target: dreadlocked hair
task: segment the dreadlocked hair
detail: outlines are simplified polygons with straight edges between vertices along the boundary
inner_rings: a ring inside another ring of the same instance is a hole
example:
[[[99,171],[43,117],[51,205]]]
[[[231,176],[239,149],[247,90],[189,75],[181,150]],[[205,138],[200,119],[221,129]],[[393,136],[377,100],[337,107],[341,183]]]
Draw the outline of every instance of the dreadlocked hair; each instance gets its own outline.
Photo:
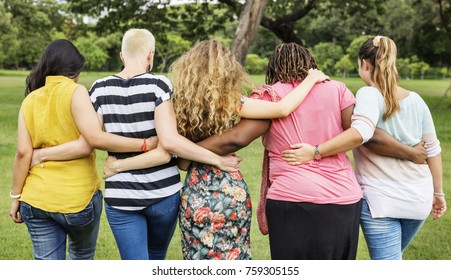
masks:
[[[239,115],[240,101],[241,96],[245,94],[245,87],[250,85],[247,73],[231,52],[216,40],[206,40],[197,44],[173,63],[169,70],[169,76],[173,85],[173,94],[172,99],[179,133],[189,139],[195,142],[202,140],[212,135],[219,134],[233,126]]]
[[[274,51],[269,60],[265,80],[266,84],[272,85],[278,82],[289,83],[300,82],[307,77],[309,68],[318,68],[314,59],[309,50],[295,43],[285,43],[277,46]]]
[[[383,120],[386,121],[391,116],[400,110],[399,102],[397,96],[397,92],[398,72],[396,66],[396,61],[397,51],[395,42],[386,36],[376,36],[375,38],[371,38],[364,42],[358,54],[360,61],[365,60],[372,66],[371,79],[377,88],[379,89],[383,96],[385,104],[385,110],[383,116]]]

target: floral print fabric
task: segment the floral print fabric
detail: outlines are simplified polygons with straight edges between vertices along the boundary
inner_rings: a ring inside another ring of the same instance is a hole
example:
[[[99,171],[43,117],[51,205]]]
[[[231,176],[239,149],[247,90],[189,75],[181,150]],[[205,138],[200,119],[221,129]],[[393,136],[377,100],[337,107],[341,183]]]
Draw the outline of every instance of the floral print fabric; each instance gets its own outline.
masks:
[[[247,186],[240,172],[225,172],[215,167],[198,163],[192,163],[186,177],[182,194],[181,210],[179,214],[179,220],[181,232],[183,259],[221,259],[232,260],[236,259],[247,260],[251,259],[250,246],[251,202]]]

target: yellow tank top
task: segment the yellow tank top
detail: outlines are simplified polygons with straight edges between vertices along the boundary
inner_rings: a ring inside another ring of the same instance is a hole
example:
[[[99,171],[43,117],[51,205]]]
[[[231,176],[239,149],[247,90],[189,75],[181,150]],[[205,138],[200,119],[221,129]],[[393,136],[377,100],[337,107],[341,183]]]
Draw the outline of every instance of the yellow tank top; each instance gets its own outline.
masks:
[[[63,161],[48,161],[41,165],[34,166],[30,171],[26,179],[22,194],[21,200],[35,207],[49,212],[68,213],[75,213],[81,211],[87,206],[93,195],[101,187],[96,167],[96,160],[95,150],[88,156],[78,159]],[[71,107],[71,98],[78,84],[71,79],[61,76],[47,76],[45,86],[30,93],[21,104],[27,128],[32,140],[33,148],[44,148],[59,145],[79,138],[80,133],[72,116]]]

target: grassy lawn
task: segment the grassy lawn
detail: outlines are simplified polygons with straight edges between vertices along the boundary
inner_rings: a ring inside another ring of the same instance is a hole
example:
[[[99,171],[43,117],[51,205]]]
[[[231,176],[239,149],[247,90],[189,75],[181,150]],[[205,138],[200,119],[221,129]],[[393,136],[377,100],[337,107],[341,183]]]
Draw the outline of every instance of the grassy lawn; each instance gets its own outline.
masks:
[[[12,184],[12,169],[16,146],[17,116],[21,102],[24,96],[24,83],[27,73],[14,71],[0,71],[0,171],[0,203],[1,207],[0,224],[0,260],[10,260],[33,259],[31,243],[25,224],[16,225],[8,215],[10,206],[9,192]],[[449,194],[451,190],[451,125],[451,97],[446,99],[442,97],[449,84],[449,80],[411,80],[401,82],[402,86],[421,94],[431,109],[434,119],[438,136],[441,141],[444,177],[444,191]],[[451,228],[451,218],[449,212],[436,223],[432,219],[428,219],[420,232],[406,251],[404,255],[405,259],[433,260],[438,259],[451,259],[451,244],[448,239]],[[262,151],[261,140],[257,140],[238,153],[244,158],[241,168],[250,190],[255,212],[259,197]],[[96,259],[110,260],[119,258],[114,238],[103,213],[96,255]],[[270,259],[268,240],[267,236],[261,235],[258,229],[255,214],[252,221],[251,235],[252,253],[254,259],[262,260]],[[182,259],[180,245],[180,233],[177,229],[172,240],[167,257],[167,259],[175,260]],[[94,80],[107,75],[106,73],[83,73],[79,81],[89,88]],[[336,78],[347,84],[354,93],[365,84],[358,78]],[[363,236],[361,235],[357,259],[368,259],[368,254]],[[98,170],[100,171],[106,153],[98,150]],[[257,84],[263,83],[264,76],[251,76],[252,80]]]

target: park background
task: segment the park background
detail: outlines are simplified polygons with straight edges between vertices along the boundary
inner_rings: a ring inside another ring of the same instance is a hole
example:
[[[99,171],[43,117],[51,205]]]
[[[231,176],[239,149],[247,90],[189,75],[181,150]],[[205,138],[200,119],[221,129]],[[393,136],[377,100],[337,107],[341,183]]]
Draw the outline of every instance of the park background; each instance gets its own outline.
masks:
[[[363,84],[357,74],[357,51],[363,41],[370,36],[385,35],[394,39],[398,46],[398,68],[402,86],[419,93],[430,107],[442,147],[444,180],[443,184],[445,193],[449,193],[451,160],[451,91],[450,87],[451,41],[451,0],[371,0],[367,1],[321,0],[261,0],[236,1],[230,0],[206,1],[158,1],[46,0],[1,0],[0,5],[0,207],[0,260],[32,259],[31,242],[24,224],[16,225],[8,215],[10,204],[9,193],[12,183],[12,169],[17,137],[17,115],[24,96],[26,77],[47,44],[54,39],[64,38],[72,41],[87,59],[86,71],[80,76],[80,82],[89,88],[94,80],[116,72],[120,69],[119,51],[123,32],[132,27],[148,28],[156,36],[156,53],[153,71],[164,74],[173,61],[198,41],[210,38],[216,38],[232,50],[248,71],[255,86],[264,82],[264,73],[268,58],[277,44],[284,42],[297,42],[311,50],[321,70],[344,83],[355,93]],[[451,260],[451,243],[448,238],[451,231],[451,219],[448,212],[438,222],[429,218],[404,255],[404,259]],[[250,189],[253,205],[251,241],[253,259],[270,259],[267,236],[261,235],[256,224],[255,212],[259,197],[262,151],[261,141],[257,140],[238,153],[244,158],[241,169]],[[120,259],[111,231],[103,213],[95,259]],[[166,259],[181,259],[180,234],[177,228]],[[368,259],[365,241],[361,234],[357,259]],[[98,169],[100,174],[106,153],[98,150]]]

